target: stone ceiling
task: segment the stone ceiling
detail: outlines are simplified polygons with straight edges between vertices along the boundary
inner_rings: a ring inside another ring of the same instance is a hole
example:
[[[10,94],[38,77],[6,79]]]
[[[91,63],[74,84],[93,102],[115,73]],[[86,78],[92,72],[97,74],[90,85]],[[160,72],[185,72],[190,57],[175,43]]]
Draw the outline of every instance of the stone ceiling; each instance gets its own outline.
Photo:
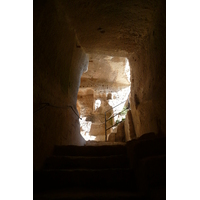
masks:
[[[93,53],[110,55],[125,56],[129,53],[134,52],[140,45],[142,41],[148,34],[151,30],[151,24],[156,16],[157,11],[159,8],[159,0],[108,0],[110,1],[102,0],[97,0],[93,1],[89,0],[78,0],[74,1],[68,0],[70,1],[63,1],[64,9],[66,9],[68,14],[68,19],[75,30],[81,46],[85,49],[86,53]]]

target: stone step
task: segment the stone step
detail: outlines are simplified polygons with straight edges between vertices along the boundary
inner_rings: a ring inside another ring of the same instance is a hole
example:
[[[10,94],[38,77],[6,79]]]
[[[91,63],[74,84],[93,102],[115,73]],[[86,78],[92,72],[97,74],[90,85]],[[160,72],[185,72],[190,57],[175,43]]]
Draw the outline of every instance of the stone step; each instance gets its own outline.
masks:
[[[111,146],[107,145],[99,146],[79,146],[70,145],[66,146],[55,146],[53,154],[55,155],[70,156],[91,156],[89,157],[103,156],[122,155],[126,155],[127,153],[126,146],[124,145],[115,145]]]
[[[75,169],[71,170],[50,170],[38,171],[34,171],[33,177],[34,181],[34,193],[38,191],[43,191],[49,189],[49,190],[54,189],[59,189],[73,187],[80,187],[103,188],[128,188],[132,190],[137,187],[136,186],[135,181],[135,176],[133,170],[129,169],[103,169],[99,170],[83,169]]]
[[[74,187],[76,188],[72,188],[63,190],[53,190],[38,194],[34,194],[33,199],[34,200],[80,200],[112,200],[146,200],[145,196],[142,195],[138,193],[125,190],[123,190],[117,189],[119,190],[113,189],[104,189],[84,188],[80,188]]]
[[[94,157],[90,157],[70,156],[52,156],[48,158],[47,159],[44,168],[47,169],[93,169],[97,169],[116,168],[128,168],[129,166],[129,160],[127,156],[123,155],[117,155],[113,156],[108,156]]]

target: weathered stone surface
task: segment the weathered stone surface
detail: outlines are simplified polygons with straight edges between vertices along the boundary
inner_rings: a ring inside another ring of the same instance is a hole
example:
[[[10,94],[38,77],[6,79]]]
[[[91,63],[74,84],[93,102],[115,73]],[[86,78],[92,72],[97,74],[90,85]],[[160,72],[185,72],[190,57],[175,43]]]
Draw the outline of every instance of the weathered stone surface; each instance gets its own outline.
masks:
[[[78,94],[78,103],[80,111],[80,115],[83,117],[86,117],[86,121],[91,121],[92,123],[89,135],[96,136],[95,140],[100,139],[101,135],[105,135],[105,112],[111,108],[112,108],[113,104],[117,105],[123,101],[123,97],[127,94],[125,93],[118,95],[119,91],[130,86],[130,81],[129,79],[130,71],[127,59],[122,57],[116,57],[101,55],[97,55],[93,54],[95,55],[90,55],[90,60],[88,68],[88,71],[83,74],[81,78],[81,83]],[[110,120],[112,121],[107,122],[107,128],[113,125],[114,119]],[[112,110],[107,115],[108,119],[113,112]],[[117,141],[122,141],[122,138],[118,138],[119,136],[116,137]],[[112,130],[111,129],[107,131],[108,135]],[[106,139],[102,137],[104,141]]]
[[[33,77],[34,81],[33,85],[34,117],[33,135],[34,143],[34,167],[40,167],[44,159],[51,151],[54,144],[70,143],[81,145],[84,141],[79,133],[79,127],[76,115],[71,108],[77,111],[76,106],[77,95],[80,83],[80,78],[83,72],[87,70],[88,59],[84,51],[90,56],[90,60],[94,63],[99,60],[108,56],[113,56],[112,63],[117,63],[123,57],[128,58],[131,69],[131,93],[130,102],[132,117],[137,138],[147,132],[166,133],[166,44],[165,1],[154,0],[150,1],[132,0],[115,0],[105,1],[99,0],[91,1],[87,0],[75,1],[44,1],[34,0],[34,25],[33,33],[34,37],[33,46],[34,55],[33,60]],[[102,62],[106,65],[102,69],[101,78],[98,83],[101,90],[112,88],[114,80],[119,80],[115,70],[113,66],[107,65],[107,61]],[[91,83],[95,84],[96,71],[93,78],[90,82],[87,77],[83,77],[81,84],[83,86]],[[102,105],[95,114],[102,113],[107,109],[106,104],[102,103]],[[97,92],[103,99],[108,100],[106,95],[100,92]],[[94,98],[96,98],[95,87],[92,87]],[[95,66],[90,61],[91,69],[95,70]],[[120,87],[125,86],[124,81],[120,81]],[[108,76],[107,68],[113,73]],[[43,105],[47,105],[42,110],[38,111]],[[107,84],[103,85],[106,80],[111,80]],[[82,107],[78,101],[80,112]],[[75,37],[74,29],[78,37]]]
[[[118,142],[124,142],[125,140],[125,136],[124,125],[124,121],[120,123],[117,127],[117,131],[115,141]]]
[[[86,51],[92,55],[98,55],[128,57],[131,69],[131,98],[130,100],[133,120],[137,137],[138,137],[147,132],[153,132],[157,133],[161,132],[165,134],[166,124],[165,125],[166,117],[166,79],[166,22],[165,16],[166,14],[165,1],[154,0],[150,1],[129,0],[125,1],[121,0],[113,1],[91,1],[85,0],[80,2],[76,1],[70,2],[69,6],[66,2],[66,11],[70,19],[72,24],[76,30],[80,43]],[[108,76],[102,69],[102,74],[106,77]]]
[[[164,16],[165,14],[160,6],[165,5],[165,1],[154,0],[150,1],[132,0],[111,0],[107,1],[97,0],[93,1],[87,0],[83,0],[81,1],[70,1],[65,3],[65,7],[72,24],[76,30],[79,39],[81,44],[88,53],[94,53],[98,54],[123,56],[126,57],[130,53],[137,52],[137,49],[143,46],[143,42],[149,35],[152,31],[152,25],[160,16],[157,14],[163,13]],[[159,24],[160,27],[163,24]],[[155,35],[157,34],[155,31]]]
[[[77,113],[76,104],[78,90],[80,83],[80,78],[82,74],[87,68],[88,62],[88,58],[82,49],[76,47],[77,41],[73,30],[66,21],[66,15],[61,5],[52,1],[46,2],[34,1],[34,40],[33,44],[34,48],[33,76],[34,80],[33,85],[34,92],[33,99],[33,106],[34,113],[33,118],[34,122],[33,131],[33,146],[34,151],[33,155],[34,163],[34,169],[40,169],[46,156],[50,154],[55,144],[69,144],[84,145],[85,141],[83,137],[80,134],[79,117],[75,114]],[[40,110],[44,105],[46,107]]]
[[[131,111],[130,109],[127,113],[124,124],[125,136],[125,141],[128,141],[133,139],[136,138],[136,135],[133,123],[131,112]]]
[[[116,57],[101,55],[90,55],[89,58],[90,60],[88,68],[88,71],[82,75],[81,80],[80,88],[79,90],[86,88],[94,88],[94,91],[101,92],[105,92],[109,91],[112,92],[117,90],[118,89],[126,87],[130,85],[125,68],[127,60],[126,58],[122,57]]]
[[[117,133],[113,132],[109,134],[108,137],[108,142],[115,142],[116,134]]]

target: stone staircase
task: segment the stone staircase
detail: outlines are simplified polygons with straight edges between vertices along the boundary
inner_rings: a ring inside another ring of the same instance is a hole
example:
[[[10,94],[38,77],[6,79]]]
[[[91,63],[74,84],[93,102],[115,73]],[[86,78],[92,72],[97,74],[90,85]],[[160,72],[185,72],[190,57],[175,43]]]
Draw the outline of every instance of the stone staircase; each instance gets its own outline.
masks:
[[[122,199],[126,200],[131,199],[135,200],[148,199],[165,199],[165,170],[166,159],[165,144],[166,140],[165,138],[149,139],[133,140],[127,143],[103,142],[90,142],[86,143],[86,146],[55,146],[53,155],[46,159],[43,170],[34,172],[33,181],[34,179],[34,200],[47,200],[92,199],[97,199],[101,200],[106,199]]]
[[[135,192],[135,180],[133,171],[129,166],[129,161],[127,154],[126,146],[117,144],[115,145],[99,145],[97,146],[92,145],[90,146],[55,146],[53,155],[46,160],[43,171],[34,172],[34,199],[38,200],[49,199],[96,199],[142,199],[142,196]]]

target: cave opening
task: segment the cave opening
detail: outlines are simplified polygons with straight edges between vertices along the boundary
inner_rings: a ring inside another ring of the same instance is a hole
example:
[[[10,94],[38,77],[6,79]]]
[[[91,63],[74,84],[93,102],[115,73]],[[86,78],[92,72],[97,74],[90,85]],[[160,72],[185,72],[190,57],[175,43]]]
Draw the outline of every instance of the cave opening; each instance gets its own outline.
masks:
[[[102,55],[89,55],[89,62],[88,69],[81,77],[81,81],[78,93],[77,102],[77,109],[79,113],[81,119],[79,120],[80,124],[80,133],[86,141],[105,141],[105,132],[107,133],[107,140],[111,139],[111,134],[117,134],[118,125],[114,125],[117,124],[124,123],[126,116],[127,112],[126,108],[128,107],[130,99],[130,71],[129,60],[125,57],[121,57]],[[114,117],[106,122],[106,127],[111,127],[109,130],[105,131],[105,111],[109,111],[106,114],[106,118]],[[124,138],[121,138],[122,143]],[[119,105],[116,107],[114,106]]]

